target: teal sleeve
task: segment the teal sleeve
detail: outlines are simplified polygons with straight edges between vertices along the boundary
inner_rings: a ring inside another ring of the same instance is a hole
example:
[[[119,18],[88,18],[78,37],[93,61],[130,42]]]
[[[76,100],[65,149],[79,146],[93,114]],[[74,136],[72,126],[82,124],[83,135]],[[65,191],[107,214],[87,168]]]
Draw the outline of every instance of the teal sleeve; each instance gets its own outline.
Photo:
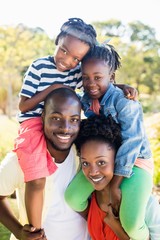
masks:
[[[87,180],[82,171],[83,170],[80,170],[73,179],[69,185],[65,192],[65,199],[69,206],[75,211],[79,212],[83,211],[87,208],[88,204],[88,199],[91,194],[94,190],[94,189],[91,183]]]

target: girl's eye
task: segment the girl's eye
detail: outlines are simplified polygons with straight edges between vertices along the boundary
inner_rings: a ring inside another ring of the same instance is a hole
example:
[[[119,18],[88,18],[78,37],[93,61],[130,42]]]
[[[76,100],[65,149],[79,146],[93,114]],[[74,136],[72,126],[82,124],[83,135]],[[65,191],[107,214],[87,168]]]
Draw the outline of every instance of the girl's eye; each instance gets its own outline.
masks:
[[[102,160],[103,161],[99,161],[98,164],[100,166],[106,165],[105,164],[106,162]]]
[[[101,78],[97,76],[96,75],[95,80],[100,80]]]

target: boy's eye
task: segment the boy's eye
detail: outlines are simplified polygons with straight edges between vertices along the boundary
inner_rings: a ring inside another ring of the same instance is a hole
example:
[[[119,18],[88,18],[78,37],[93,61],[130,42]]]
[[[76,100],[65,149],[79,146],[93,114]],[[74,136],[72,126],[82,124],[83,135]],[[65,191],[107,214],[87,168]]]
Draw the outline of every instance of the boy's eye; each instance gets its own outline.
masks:
[[[66,56],[67,52],[65,49],[61,48],[61,50]]]
[[[78,63],[80,62],[80,60],[76,58],[74,58],[74,61]]]

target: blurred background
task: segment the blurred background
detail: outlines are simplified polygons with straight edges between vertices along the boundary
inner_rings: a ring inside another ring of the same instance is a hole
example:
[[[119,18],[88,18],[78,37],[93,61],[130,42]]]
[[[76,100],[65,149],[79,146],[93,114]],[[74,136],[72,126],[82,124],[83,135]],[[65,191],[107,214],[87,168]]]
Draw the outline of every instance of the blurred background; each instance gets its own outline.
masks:
[[[82,0],[78,2],[73,0],[54,2],[50,0],[46,0],[42,2],[37,0],[27,0],[22,1],[18,0],[11,1],[5,0],[1,6],[0,23],[0,163],[4,157],[13,147],[13,140],[17,135],[18,123],[16,117],[18,110],[18,96],[22,83],[24,74],[31,62],[37,58],[47,55],[53,55],[55,47],[54,41],[56,36],[59,32],[61,25],[71,17],[77,17],[81,18],[86,22],[92,24],[97,32],[99,42],[110,39],[110,44],[114,45],[121,57],[122,62],[122,66],[118,71],[116,77],[116,82],[128,84],[136,88],[139,93],[139,99],[142,104],[144,112],[144,119],[148,136],[150,141],[155,163],[154,180],[154,193],[160,198],[159,192],[160,180],[160,29],[159,25],[160,21],[160,13],[159,15],[160,4],[159,0],[146,1],[132,0],[111,1],[101,0],[95,3],[90,0],[86,1]],[[9,240],[9,232],[0,225],[0,240]]]

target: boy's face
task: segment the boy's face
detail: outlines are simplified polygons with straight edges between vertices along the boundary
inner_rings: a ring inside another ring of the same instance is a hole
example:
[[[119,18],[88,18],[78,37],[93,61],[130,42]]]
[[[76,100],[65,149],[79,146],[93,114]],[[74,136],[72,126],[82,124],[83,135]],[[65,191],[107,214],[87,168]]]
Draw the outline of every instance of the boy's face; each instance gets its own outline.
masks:
[[[43,115],[43,124],[44,132],[46,139],[48,149],[51,154],[54,151],[68,151],[70,148],[73,142],[76,138],[79,130],[80,124],[81,105],[80,104],[76,99],[70,96],[61,96],[57,94],[55,94],[50,100],[48,104],[45,108],[45,112]]]
[[[56,65],[57,69],[62,72],[68,70],[75,68],[90,49],[89,45],[85,43],[74,37],[70,36],[64,36],[66,37],[62,37],[59,41],[55,51],[54,58]]]
[[[85,92],[87,92],[90,97],[90,98],[95,99],[99,98],[104,95],[107,90],[108,86],[110,82],[113,82],[114,74],[110,72],[110,69],[108,65],[101,60],[95,59],[91,59],[86,62],[82,64],[82,75],[83,85]]]

